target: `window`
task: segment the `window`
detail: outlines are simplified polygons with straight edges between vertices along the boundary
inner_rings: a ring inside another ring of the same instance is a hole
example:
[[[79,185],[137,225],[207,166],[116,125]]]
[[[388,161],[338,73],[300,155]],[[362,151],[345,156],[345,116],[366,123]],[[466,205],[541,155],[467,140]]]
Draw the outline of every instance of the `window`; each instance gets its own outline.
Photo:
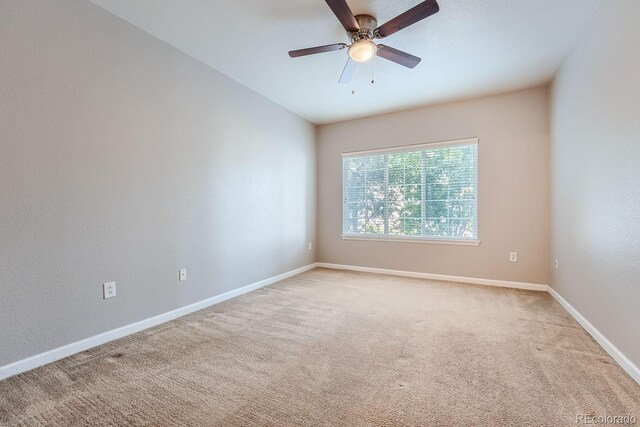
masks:
[[[477,238],[477,139],[465,140],[343,154],[343,237],[432,240],[451,240],[475,242]]]

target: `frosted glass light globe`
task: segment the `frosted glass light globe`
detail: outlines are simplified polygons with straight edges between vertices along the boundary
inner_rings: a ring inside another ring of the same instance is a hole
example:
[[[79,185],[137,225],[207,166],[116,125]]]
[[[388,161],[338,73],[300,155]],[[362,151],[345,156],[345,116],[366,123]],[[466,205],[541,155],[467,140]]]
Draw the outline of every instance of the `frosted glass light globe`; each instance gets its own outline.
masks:
[[[357,62],[365,62],[369,60],[376,55],[377,51],[377,45],[373,41],[369,40],[360,40],[351,45],[348,50],[348,54],[351,59]]]

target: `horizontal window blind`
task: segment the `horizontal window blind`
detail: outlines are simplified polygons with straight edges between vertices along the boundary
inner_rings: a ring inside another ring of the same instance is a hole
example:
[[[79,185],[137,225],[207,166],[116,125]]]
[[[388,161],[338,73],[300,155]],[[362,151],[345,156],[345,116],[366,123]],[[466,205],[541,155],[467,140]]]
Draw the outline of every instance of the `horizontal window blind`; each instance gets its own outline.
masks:
[[[351,153],[343,158],[343,231],[345,235],[358,236],[383,236],[396,237],[401,236],[430,239],[477,239],[477,142],[454,144],[439,144],[432,147],[425,145],[413,150],[407,147],[375,153]]]

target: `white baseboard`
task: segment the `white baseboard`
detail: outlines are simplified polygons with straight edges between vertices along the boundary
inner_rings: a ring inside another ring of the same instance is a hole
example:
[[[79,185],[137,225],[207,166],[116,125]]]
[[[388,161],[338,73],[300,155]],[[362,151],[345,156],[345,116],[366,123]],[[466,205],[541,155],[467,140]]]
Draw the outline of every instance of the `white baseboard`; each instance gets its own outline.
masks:
[[[346,270],[445,281],[541,291],[548,291],[631,377],[640,385],[640,368],[632,362],[584,317],[559,294],[547,285],[472,278],[375,268],[326,263],[314,263],[204,300],[169,312],[128,325],[73,343],[0,367],[0,380],[25,372],[106,343],[141,331],[175,319],[285,279],[317,267],[342,270]]]
[[[84,339],[4,366],[0,367],[0,380],[25,372],[106,343],[141,331],[175,319],[260,288],[312,269],[316,267],[315,263],[233,290],[156,316]]]
[[[436,280],[492,286],[541,291],[545,291],[551,294],[565,309],[636,382],[640,385],[640,368],[632,362],[582,315],[559,294],[548,285],[526,283],[452,276],[377,268],[326,263],[320,262],[315,266],[324,268],[362,272]]]
[[[556,291],[552,288],[550,286],[548,291],[565,309],[598,343],[639,385],[640,383],[640,368],[637,366],[630,360],[580,313]]]
[[[473,278],[454,276],[435,274],[416,272],[377,268],[325,263],[320,262],[316,264],[319,267],[332,269],[347,270],[362,272],[408,277],[420,278],[433,280],[455,282],[481,285],[540,291],[548,291],[548,285],[487,279]]]

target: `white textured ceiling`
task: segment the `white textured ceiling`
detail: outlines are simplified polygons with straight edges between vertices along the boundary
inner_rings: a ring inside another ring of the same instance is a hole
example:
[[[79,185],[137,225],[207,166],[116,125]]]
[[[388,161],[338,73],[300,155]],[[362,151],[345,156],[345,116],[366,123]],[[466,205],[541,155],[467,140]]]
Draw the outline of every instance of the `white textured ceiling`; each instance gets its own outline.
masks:
[[[550,80],[584,28],[600,0],[439,0],[441,8],[439,13],[385,39],[383,43],[422,57],[423,62],[411,70],[379,58],[359,67],[350,85],[339,85],[337,81],[347,59],[346,50],[293,59],[287,56],[289,50],[348,41],[344,30],[323,0],[91,0],[96,4],[205,63],[314,123],[320,124],[440,102],[508,91],[542,84]],[[367,13],[377,17],[379,25],[417,4],[421,0],[347,0],[354,13]],[[373,72],[375,84],[370,83]]]

